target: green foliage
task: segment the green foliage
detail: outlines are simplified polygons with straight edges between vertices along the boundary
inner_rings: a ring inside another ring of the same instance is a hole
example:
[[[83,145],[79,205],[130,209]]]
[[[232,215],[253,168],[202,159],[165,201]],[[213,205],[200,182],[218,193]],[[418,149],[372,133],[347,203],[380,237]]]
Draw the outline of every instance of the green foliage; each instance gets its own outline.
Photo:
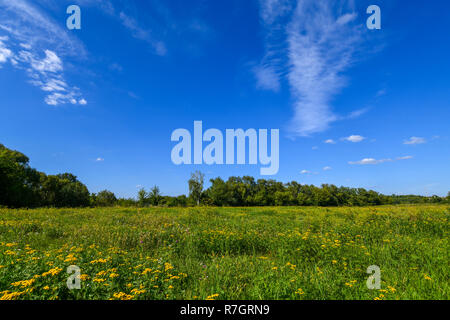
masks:
[[[391,204],[450,203],[450,191],[446,198],[434,195],[430,197],[411,195],[396,195],[386,196],[374,191],[361,188],[338,187],[334,185],[324,184],[320,187],[312,185],[302,185],[294,181],[287,183],[278,182],[272,179],[255,179],[249,176],[237,177],[229,177],[226,182],[220,177],[210,180],[211,186],[204,191],[204,174],[199,171],[192,173],[188,181],[189,191],[189,198],[183,195],[178,197],[163,196],[156,185],[148,192],[143,188],[139,190],[137,201],[133,199],[117,199],[114,193],[106,190],[90,195],[87,187],[72,174],[66,173],[55,175],[47,175],[29,167],[29,159],[24,154],[7,148],[0,144],[0,206],[16,208],[21,207],[75,207],[96,206],[103,207],[117,205],[127,207],[138,206],[142,207],[153,206],[180,207],[201,205],[206,206],[319,206],[327,207],[334,206],[365,206]]]
[[[11,207],[34,207],[43,206],[66,207],[80,207],[89,205],[89,199],[90,195],[87,187],[77,180],[77,177],[69,173],[48,176],[29,167],[29,158],[19,152],[11,150],[0,144],[0,205]]]
[[[42,205],[46,206],[61,207],[82,207],[89,206],[90,202],[90,194],[86,186],[77,180],[76,176],[68,173],[63,174],[46,176],[41,174],[41,187]]]
[[[191,174],[191,178],[188,180],[189,190],[189,195],[196,203],[198,205],[200,204],[204,183],[204,174],[199,171],[195,171],[195,172]]]
[[[0,209],[0,299],[202,299],[213,298],[226,300],[293,299],[358,299],[406,300],[411,299],[448,300],[450,296],[450,284],[448,280],[448,254],[450,250],[449,230],[450,206],[441,205],[411,205],[364,207],[359,208],[337,207],[325,208],[319,207],[209,208],[117,208],[49,209],[20,210]],[[67,290],[67,270],[70,265],[80,266],[82,278],[80,290]],[[369,290],[365,284],[369,276],[366,271],[372,264],[381,268],[381,290]]]
[[[158,206],[161,201],[161,195],[159,187],[155,186],[149,191],[148,198],[149,203],[153,206]]]
[[[107,207],[116,205],[118,201],[114,193],[110,191],[106,190],[104,190],[95,195],[95,193],[91,195],[91,206],[94,206]]]
[[[216,206],[359,206],[389,204],[391,202],[390,198],[374,191],[357,188],[337,187],[333,185],[323,184],[320,188],[313,185],[301,185],[294,181],[285,184],[272,180],[259,179],[255,182],[253,177],[243,176],[245,177],[231,177],[225,182],[221,178],[211,179],[211,186],[204,192],[204,196],[210,198],[212,204]]]
[[[141,188],[138,192],[138,200],[137,202],[138,206],[143,207],[152,206],[156,206],[164,204],[166,199],[161,195],[160,190],[158,186],[154,186],[150,191],[151,192],[147,192],[144,188]]]
[[[141,188],[138,192],[138,204],[141,208],[142,207],[146,206],[148,202],[147,200],[148,198],[146,190],[143,188]]]
[[[0,205],[11,207],[37,206],[39,202],[39,189],[40,173],[28,166],[29,159],[23,154],[17,151],[11,150],[0,144]]]

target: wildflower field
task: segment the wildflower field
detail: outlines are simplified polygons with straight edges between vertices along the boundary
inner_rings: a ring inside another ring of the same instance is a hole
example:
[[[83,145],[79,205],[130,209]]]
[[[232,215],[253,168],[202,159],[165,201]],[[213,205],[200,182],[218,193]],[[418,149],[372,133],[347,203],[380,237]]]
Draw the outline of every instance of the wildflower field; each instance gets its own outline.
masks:
[[[450,207],[443,205],[405,205],[356,208],[349,207],[331,208],[303,207],[226,208],[115,208],[18,210],[0,209],[0,299],[261,299],[450,299],[449,266],[449,225]],[[375,264],[381,268],[381,289],[369,290],[366,285],[367,267]],[[69,290],[66,283],[69,276],[66,269],[73,264],[80,268],[81,289]]]

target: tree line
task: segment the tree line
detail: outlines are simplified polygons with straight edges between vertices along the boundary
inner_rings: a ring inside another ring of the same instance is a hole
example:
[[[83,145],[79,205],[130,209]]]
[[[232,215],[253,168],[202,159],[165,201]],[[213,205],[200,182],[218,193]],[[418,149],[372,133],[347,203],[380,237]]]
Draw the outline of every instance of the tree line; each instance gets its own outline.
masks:
[[[252,176],[232,177],[225,181],[220,177],[210,180],[211,185],[205,190],[204,185],[204,175],[198,171],[194,172],[188,181],[189,195],[182,195],[175,197],[162,195],[159,188],[155,186],[148,191],[140,189],[136,198],[117,198],[113,192],[106,190],[96,193],[90,193],[87,187],[71,173],[65,173],[54,175],[47,175],[29,166],[29,158],[20,152],[9,149],[0,143],[0,206],[15,208],[24,207],[32,208],[37,207],[70,207],[133,206],[137,207],[158,206],[174,207],[179,206],[196,206],[200,205],[209,206],[356,206],[417,203],[450,203],[450,191],[446,197],[435,196],[430,197],[411,195],[384,195],[374,191],[361,188],[338,187],[330,184],[324,184],[319,187],[312,185],[302,185],[295,181],[284,183],[273,180],[260,179],[256,180]]]

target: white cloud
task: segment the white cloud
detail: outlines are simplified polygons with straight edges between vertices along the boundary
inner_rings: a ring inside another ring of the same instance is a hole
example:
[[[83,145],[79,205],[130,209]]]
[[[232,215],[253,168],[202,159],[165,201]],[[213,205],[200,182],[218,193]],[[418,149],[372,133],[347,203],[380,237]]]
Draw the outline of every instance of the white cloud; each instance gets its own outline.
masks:
[[[34,60],[31,56],[31,60],[30,62],[33,69],[42,73],[49,72],[55,73],[63,70],[62,62],[60,58],[58,57],[56,53],[50,50],[45,50],[45,58],[41,60]]]
[[[312,150],[316,150],[320,148],[316,146],[314,146],[313,145]]]
[[[87,103],[88,102],[84,99],[81,99],[77,102],[81,105],[86,105]]]
[[[12,37],[25,46],[42,49],[43,47],[54,48],[53,51],[67,55],[77,57],[85,57],[86,52],[82,43],[66,29],[64,24],[59,21],[55,21],[31,1],[25,0],[0,0],[0,29],[6,31]]]
[[[279,91],[280,87],[280,81],[279,76],[273,66],[267,65],[269,66],[265,66],[259,65],[255,67],[254,66],[253,71],[257,80],[257,88],[267,90],[271,90],[277,92]]]
[[[123,71],[123,67],[119,64],[117,63],[113,63],[109,65],[109,69],[113,71],[119,72],[119,73]]]
[[[383,159],[377,160],[373,158],[364,158],[364,159],[357,161],[353,161],[347,162],[350,164],[355,165],[353,164],[360,165],[373,165],[382,163],[386,162],[390,162],[393,160],[391,159]]]
[[[363,141],[363,140],[367,138],[364,137],[359,135],[350,135],[349,137],[345,137],[341,139],[344,140],[355,143]]]
[[[44,50],[45,57],[40,58],[30,50],[20,50],[15,58],[18,63],[15,68],[21,69],[25,69],[31,80],[29,82],[33,85],[37,86],[45,92],[49,93],[44,99],[45,103],[52,106],[56,106],[69,103],[73,104],[77,104],[77,100],[82,101],[81,95],[78,88],[69,86],[64,78],[63,71],[63,63],[60,57],[54,52],[50,50]]]
[[[364,108],[357,110],[353,111],[346,117],[343,119],[355,119],[361,116],[369,111],[369,108]]]
[[[0,63],[5,63],[8,59],[12,57],[12,51],[5,46],[4,42],[9,40],[9,38],[7,37],[0,37]]]
[[[117,10],[111,0],[78,0],[79,4],[83,6],[91,6],[99,8],[104,13],[119,20],[123,26],[129,30],[134,38],[144,41],[150,44],[155,54],[162,56],[167,55],[167,49],[165,43],[162,41],[155,39],[153,30],[142,27],[136,19],[123,11]],[[158,3],[152,4],[157,8],[151,13],[156,15],[164,12],[162,15],[163,20],[166,20],[165,14],[167,14],[166,9],[163,9],[162,4]],[[198,23],[190,26],[195,28],[199,31],[205,32],[208,27],[206,25]],[[128,3],[126,7],[129,7]]]
[[[421,137],[417,137],[413,136],[414,137],[411,137],[407,140],[404,141],[404,145],[405,144],[409,145],[422,144],[426,143],[426,139]]]
[[[324,171],[328,171],[333,169],[329,166],[325,166],[323,169]]]
[[[335,144],[336,142],[332,139],[328,139],[324,141],[324,143],[329,144]]]
[[[47,96],[46,96],[44,100],[46,104],[53,106],[58,106],[58,105],[70,103],[71,104],[77,104],[77,103],[77,101],[74,97],[74,93],[72,92],[53,92],[53,93]],[[78,102],[79,104],[83,104],[80,102]]]
[[[38,87],[48,95],[44,99],[45,103],[54,106],[69,103],[73,103],[75,99],[82,99],[78,88],[69,86],[63,73],[64,67],[62,56],[75,56],[83,59],[85,55],[84,45],[74,37],[70,36],[66,29],[61,27],[59,23],[55,22],[40,9],[29,1],[23,0],[10,1],[0,0],[0,30],[6,32],[8,37],[0,37],[0,62],[6,62],[7,58],[16,69],[25,71],[30,78],[29,83]],[[4,41],[8,40],[9,48],[5,48]]]
[[[334,97],[346,85],[346,81],[342,74],[351,66],[354,61],[353,56],[362,41],[362,37],[354,21],[356,17],[351,0],[341,0],[337,7],[325,0],[297,0],[296,2],[279,0],[261,0],[261,17],[267,34],[266,39],[266,54],[263,59],[264,65],[269,65],[276,69],[275,74],[279,75],[286,74],[289,82],[292,95],[294,99],[294,114],[290,129],[295,136],[305,136],[326,130],[332,122],[342,119],[333,112],[331,102]]]
[[[348,163],[352,165],[374,165],[383,163],[387,162],[391,162],[395,161],[411,159],[414,157],[410,156],[404,156],[402,157],[398,157],[394,159],[394,160],[390,158],[384,159],[379,159],[379,160],[372,158],[365,158],[361,160],[357,161],[349,161]]]
[[[20,46],[25,49],[30,50],[32,49],[32,46],[28,44],[22,43],[20,43]]]
[[[120,12],[119,17],[123,25],[132,32],[133,37],[144,41],[150,44],[153,48],[156,54],[162,56],[166,55],[167,51],[165,44],[161,41],[156,40],[151,36],[151,32],[139,26],[137,21],[123,12]]]
[[[260,0],[260,14],[262,19],[265,24],[272,24],[279,18],[283,16],[291,10],[292,8],[291,2],[288,0]]]
[[[56,79],[49,79],[46,83],[41,86],[41,89],[44,91],[52,92],[53,91],[66,91],[67,85],[64,81]]]
[[[77,0],[78,4],[83,7],[87,6],[91,6],[98,7],[105,13],[109,15],[114,15],[115,13],[115,9],[110,0]]]
[[[396,160],[406,160],[411,159],[414,157],[412,156],[403,156],[401,157],[397,157]]]
[[[104,158],[98,157],[96,160],[96,162],[103,162],[104,160]]]
[[[348,23],[356,19],[357,15],[356,13],[348,13],[339,17],[336,22],[339,25],[343,25]]]
[[[303,170],[299,173],[303,174],[307,174],[310,175],[308,174],[317,175],[318,173],[319,172],[314,172],[307,170]]]

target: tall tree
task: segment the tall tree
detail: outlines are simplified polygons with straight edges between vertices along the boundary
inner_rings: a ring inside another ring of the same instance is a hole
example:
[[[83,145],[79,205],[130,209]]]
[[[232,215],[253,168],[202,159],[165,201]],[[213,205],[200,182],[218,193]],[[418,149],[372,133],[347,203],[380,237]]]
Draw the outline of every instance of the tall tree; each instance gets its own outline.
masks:
[[[97,206],[107,207],[108,206],[113,206],[117,203],[117,199],[114,193],[110,191],[106,190],[101,191],[95,195],[95,201],[94,205]]]
[[[197,170],[193,174],[192,172],[191,177],[188,181],[189,189],[189,196],[194,200],[197,205],[199,205],[204,185],[204,174]]]
[[[141,188],[138,192],[138,205],[141,207],[143,207],[147,205],[147,193],[145,189],[143,188]]]
[[[155,185],[150,191],[148,194],[148,198],[151,205],[155,206],[159,205],[160,202],[162,197],[160,191],[159,187],[158,187]]]
[[[15,150],[11,150],[0,144],[0,205],[11,207],[34,207],[40,205],[39,190],[40,173],[34,169],[29,167],[29,158],[23,154]]]

